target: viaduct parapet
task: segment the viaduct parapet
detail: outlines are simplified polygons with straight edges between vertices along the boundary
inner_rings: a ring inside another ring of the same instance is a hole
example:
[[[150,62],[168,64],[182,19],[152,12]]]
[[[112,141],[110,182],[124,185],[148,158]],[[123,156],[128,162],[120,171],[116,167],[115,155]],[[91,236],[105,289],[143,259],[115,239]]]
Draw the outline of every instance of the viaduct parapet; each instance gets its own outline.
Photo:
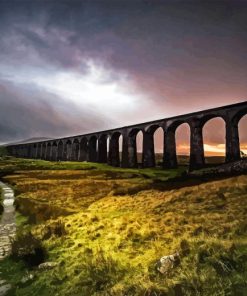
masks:
[[[226,142],[226,162],[232,162],[240,159],[240,150],[238,124],[240,120],[247,112],[247,101],[239,103],[220,107],[158,120],[98,132],[45,141],[14,145],[7,146],[9,154],[16,157],[51,160],[52,161],[84,161],[104,163],[114,166],[119,166],[127,168],[133,168],[138,166],[137,159],[137,154],[136,137],[138,132],[142,131],[143,139],[142,167],[155,167],[154,134],[157,129],[162,127],[164,134],[163,168],[177,168],[176,140],[175,135],[177,127],[186,122],[190,128],[190,170],[198,169],[203,167],[205,163],[203,141],[203,127],[210,119],[218,117],[223,119],[225,123],[226,135],[225,144]],[[119,146],[119,139],[122,134],[123,139],[122,144],[122,150]],[[107,150],[107,139],[109,139],[109,153]],[[120,162],[120,150],[122,151],[122,158]]]

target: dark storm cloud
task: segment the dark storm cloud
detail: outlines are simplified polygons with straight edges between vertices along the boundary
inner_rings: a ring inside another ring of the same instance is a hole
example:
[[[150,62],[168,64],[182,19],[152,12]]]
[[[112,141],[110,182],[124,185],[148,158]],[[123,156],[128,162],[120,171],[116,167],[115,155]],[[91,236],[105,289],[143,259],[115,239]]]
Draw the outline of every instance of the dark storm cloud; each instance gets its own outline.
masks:
[[[72,71],[85,74],[88,70],[87,60],[91,59],[111,70],[112,76],[107,78],[117,80],[121,78],[121,73],[127,73],[135,85],[134,91],[138,94],[145,94],[146,100],[150,101],[161,110],[164,110],[164,116],[170,115],[237,102],[245,99],[247,91],[247,62],[246,58],[247,44],[246,32],[247,28],[247,5],[245,1],[115,1],[28,1],[21,0],[17,1],[0,1],[0,64],[12,64],[16,66],[30,65],[41,68],[45,67],[51,71]],[[31,102],[32,95],[27,91],[25,96],[18,100],[18,95],[14,94],[19,107],[15,110],[21,110]],[[49,106],[53,111],[55,103],[45,95],[38,94]],[[52,126],[54,130],[60,131],[60,126],[48,121],[47,126]],[[73,132],[73,123],[66,122],[67,131]],[[18,126],[12,122],[9,126],[14,133]],[[149,115],[149,110],[143,116],[143,121],[147,119]],[[61,135],[63,130],[62,122],[60,117],[61,129]],[[129,115],[126,111],[126,125]],[[38,118],[42,121],[43,112]],[[93,121],[99,121],[97,116]],[[39,130],[39,120],[36,125]],[[86,124],[82,130],[86,129]]]
[[[1,104],[0,113],[0,144],[9,141],[25,139],[35,137],[46,137],[50,138],[55,137],[62,137],[66,135],[75,134],[79,134],[82,130],[86,131],[99,129],[106,124],[99,114],[93,113],[93,111],[78,112],[78,108],[72,104],[62,100],[52,94],[48,93],[43,90],[33,88],[33,86],[16,85],[5,80],[0,80],[0,100]],[[93,117],[98,117],[96,122]]]

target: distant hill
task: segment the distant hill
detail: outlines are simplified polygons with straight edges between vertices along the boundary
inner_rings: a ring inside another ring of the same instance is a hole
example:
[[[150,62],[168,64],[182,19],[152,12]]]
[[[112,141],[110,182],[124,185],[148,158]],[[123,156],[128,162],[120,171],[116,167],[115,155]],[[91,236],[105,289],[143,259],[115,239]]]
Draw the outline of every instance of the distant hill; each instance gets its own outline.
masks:
[[[44,137],[34,137],[32,138],[27,139],[23,140],[21,140],[16,142],[12,142],[5,145],[8,145],[23,144],[35,142],[50,140],[52,140],[52,138]]]

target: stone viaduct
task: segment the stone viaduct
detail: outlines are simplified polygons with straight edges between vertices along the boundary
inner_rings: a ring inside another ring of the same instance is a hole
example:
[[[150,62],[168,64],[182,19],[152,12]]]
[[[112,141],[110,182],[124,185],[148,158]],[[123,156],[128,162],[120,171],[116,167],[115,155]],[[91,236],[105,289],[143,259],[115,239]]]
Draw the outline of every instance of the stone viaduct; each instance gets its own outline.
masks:
[[[10,155],[17,157],[40,159],[55,161],[63,160],[96,162],[101,163],[107,163],[113,166],[121,166],[127,168],[138,167],[137,159],[136,136],[139,131],[142,131],[143,135],[142,167],[155,167],[154,133],[159,126],[163,129],[164,135],[163,168],[177,168],[176,140],[175,135],[177,127],[184,123],[188,123],[190,130],[190,170],[204,167],[205,161],[203,143],[203,127],[210,119],[218,117],[222,118],[225,122],[226,134],[226,162],[236,161],[240,159],[240,149],[238,127],[239,120],[247,113],[247,101],[239,103],[220,107],[158,120],[102,131],[52,140],[7,146]],[[119,147],[119,138],[122,134],[122,159],[120,164]],[[109,153],[107,150],[107,140],[109,137]]]

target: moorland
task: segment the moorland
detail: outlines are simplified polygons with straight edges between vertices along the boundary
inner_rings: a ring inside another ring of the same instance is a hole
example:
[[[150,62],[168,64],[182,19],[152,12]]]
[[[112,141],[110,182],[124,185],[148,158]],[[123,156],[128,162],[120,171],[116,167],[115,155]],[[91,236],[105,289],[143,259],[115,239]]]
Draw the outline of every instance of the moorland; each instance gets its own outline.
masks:
[[[199,295],[203,296],[224,295],[246,295],[247,287],[247,217],[247,176],[243,174],[234,176],[198,178],[188,175],[185,157],[181,158],[181,164],[178,169],[166,170],[160,168],[150,169],[129,169],[115,168],[101,164],[82,162],[54,162],[6,157],[0,159],[0,178],[15,190],[17,234],[12,247],[12,255],[0,262],[1,277],[12,285],[9,295],[31,296],[54,295],[64,296],[99,295],[134,296],[138,295],[161,296]],[[174,253],[179,251],[179,262],[165,274],[158,273],[156,264],[160,257]],[[52,268],[38,269],[39,263],[50,262],[54,264]],[[216,160],[208,159],[211,164]]]

